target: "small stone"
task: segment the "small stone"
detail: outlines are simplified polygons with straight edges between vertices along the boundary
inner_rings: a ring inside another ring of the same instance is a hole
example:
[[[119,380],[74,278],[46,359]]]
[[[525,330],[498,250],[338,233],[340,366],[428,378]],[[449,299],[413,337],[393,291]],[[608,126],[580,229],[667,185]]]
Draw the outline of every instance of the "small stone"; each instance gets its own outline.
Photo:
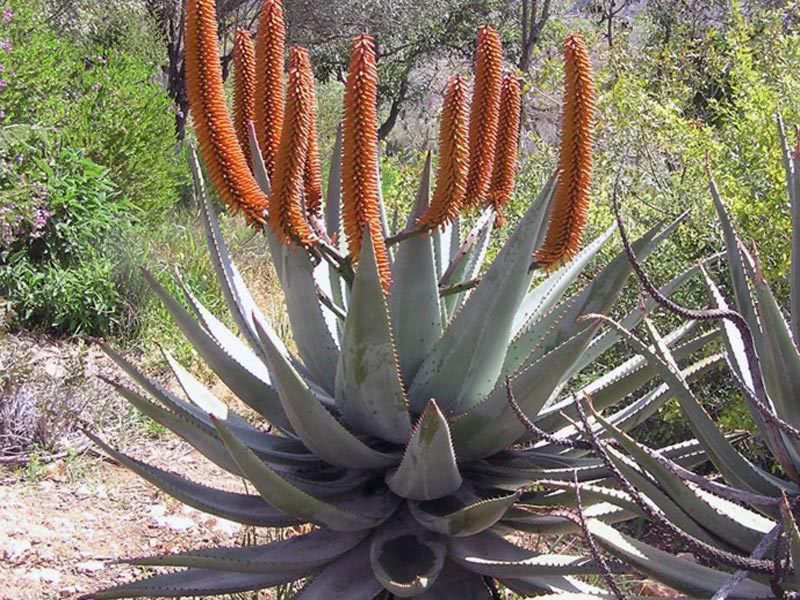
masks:
[[[167,510],[165,504],[158,504],[151,507],[149,511],[151,517],[155,519],[159,519],[165,515]]]
[[[34,569],[27,573],[27,577],[35,581],[40,582],[55,584],[59,582],[61,578],[61,574],[54,569],[48,568],[43,568],[39,569]]]
[[[79,572],[88,574],[92,574],[102,570],[105,568],[105,564],[103,562],[94,560],[90,560],[76,564],[76,567]]]
[[[15,562],[21,558],[25,553],[31,549],[31,542],[24,539],[12,539],[7,545],[4,551],[4,558],[10,562]]]
[[[165,527],[175,531],[184,531],[192,528],[195,526],[195,522],[188,518],[175,515],[158,517],[155,522],[161,527]]]

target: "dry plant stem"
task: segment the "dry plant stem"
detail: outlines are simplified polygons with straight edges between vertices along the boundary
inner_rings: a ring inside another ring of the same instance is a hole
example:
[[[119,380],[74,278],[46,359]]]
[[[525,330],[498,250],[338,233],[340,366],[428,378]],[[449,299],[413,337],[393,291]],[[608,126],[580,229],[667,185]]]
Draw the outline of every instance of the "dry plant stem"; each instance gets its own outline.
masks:
[[[557,446],[573,449],[588,450],[592,449],[591,443],[583,441],[575,441],[567,439],[558,438],[550,433],[543,430],[533,423],[527,416],[516,401],[511,384],[511,378],[506,376],[505,383],[508,402],[517,418],[531,435]]]
[[[780,538],[784,526],[779,521],[762,539],[750,555],[753,559],[762,559],[766,553]],[[735,589],[748,575],[748,571],[742,570],[737,570],[725,584],[710,600],[726,600]]]
[[[770,408],[762,377],[760,362],[756,352],[752,333],[747,322],[741,314],[729,309],[718,309],[698,310],[682,307],[662,294],[649,279],[631,246],[619,208],[618,195],[621,177],[621,170],[617,175],[611,198],[612,209],[616,219],[621,239],[627,256],[641,284],[652,298],[662,307],[682,318],[699,321],[711,321],[726,320],[732,323],[738,330],[743,342],[745,355],[752,377],[755,394],[754,403],[769,425],[769,430],[773,448],[787,475],[796,483],[800,483],[800,475],[794,466],[778,431],[780,420]]]
[[[387,248],[412,238],[427,234],[433,229],[429,226],[423,225],[407,229],[385,239],[385,243]]]
[[[315,291],[320,302],[328,308],[338,318],[342,321],[346,320],[346,313],[338,306],[332,300],[319,286],[315,284]]]
[[[595,561],[598,563],[603,577],[607,585],[618,600],[626,600],[627,596],[621,591],[616,582],[603,555],[601,553],[590,531],[587,526],[582,505],[580,486],[577,468],[574,472],[574,479],[577,513],[581,529],[585,540]]]
[[[723,564],[741,570],[770,575],[774,574],[774,567],[771,561],[752,559],[716,548],[686,533],[663,516],[660,511],[650,506],[642,496],[622,474],[613,463],[604,445],[592,430],[582,403],[577,400],[576,405],[583,427],[578,429],[582,434],[592,445],[597,455],[603,460],[613,477],[636,504],[645,516],[652,521],[655,526],[668,536],[674,536],[686,545],[688,550],[700,558],[714,564]],[[586,400],[590,402],[589,396],[585,396]]]
[[[464,281],[454,285],[446,287],[439,287],[439,293],[440,297],[456,294],[475,288],[480,284],[481,280],[479,277],[471,280]]]

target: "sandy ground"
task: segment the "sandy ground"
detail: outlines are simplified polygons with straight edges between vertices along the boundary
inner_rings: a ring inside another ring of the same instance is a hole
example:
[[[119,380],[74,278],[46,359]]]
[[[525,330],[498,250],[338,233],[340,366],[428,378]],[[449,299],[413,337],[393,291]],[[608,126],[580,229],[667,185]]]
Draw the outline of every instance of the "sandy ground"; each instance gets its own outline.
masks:
[[[46,600],[77,597],[81,594],[133,579],[142,570],[109,563],[120,558],[163,553],[200,546],[241,543],[247,533],[241,526],[182,506],[125,469],[98,456],[87,456],[49,464],[31,481],[24,480],[30,473],[3,471],[0,480],[0,600]],[[236,489],[236,481],[209,463],[184,444],[166,437],[140,444],[131,453],[156,465],[180,472],[196,480],[228,489]]]

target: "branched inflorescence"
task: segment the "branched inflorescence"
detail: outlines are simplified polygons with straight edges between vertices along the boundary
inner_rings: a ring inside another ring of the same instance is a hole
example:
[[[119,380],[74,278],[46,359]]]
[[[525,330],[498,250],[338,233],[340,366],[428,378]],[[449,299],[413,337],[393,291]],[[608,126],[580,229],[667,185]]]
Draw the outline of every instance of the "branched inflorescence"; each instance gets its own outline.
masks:
[[[469,157],[468,152],[466,113],[467,96],[465,79],[459,75],[450,78],[441,116],[439,143],[439,168],[435,190],[429,208],[419,220],[419,224],[433,228],[452,222],[457,218],[464,198]]]
[[[248,166],[226,106],[218,48],[216,7],[214,0],[186,0],[186,72],[188,93],[201,153],[211,178],[220,196],[234,212],[242,211],[250,223],[263,223],[268,200],[261,191]]]
[[[365,231],[371,236],[384,289],[388,291],[391,284],[391,274],[382,230],[379,206],[377,111],[377,69],[374,42],[370,36],[360,36],[354,40],[348,72],[345,95],[342,164],[343,221],[351,255],[355,260],[359,256],[362,243],[362,237]]]
[[[503,210],[510,200],[513,191],[519,143],[519,133],[521,110],[521,95],[519,79],[514,74],[506,74],[503,79],[501,94],[498,132],[494,168],[490,188],[489,201],[495,209],[497,226],[502,226],[504,219]]]
[[[257,137],[268,175],[273,178],[284,116],[284,79],[285,25],[281,0],[266,0],[260,14],[256,45],[256,71],[255,124]]]
[[[311,246],[315,237],[304,215],[300,201],[303,183],[303,176],[308,154],[311,123],[313,116],[313,76],[308,52],[301,48],[291,48],[290,55],[286,107],[279,148],[276,158],[270,205],[270,226],[282,242],[296,241],[304,246]]]
[[[499,35],[496,30],[490,27],[483,27],[479,30],[475,66],[475,79],[469,126],[469,170],[466,187],[465,206],[472,207],[483,206],[487,199],[491,182],[497,139],[502,76],[502,47]]]
[[[564,106],[560,155],[560,175],[545,241],[542,247],[535,255],[535,259],[540,266],[547,269],[555,268],[574,257],[578,250],[585,225],[589,199],[592,159],[592,127],[594,100],[594,92],[589,55],[584,40],[574,33],[564,41],[565,77]]]
[[[255,51],[251,36],[248,30],[237,30],[234,43],[234,124],[237,138],[248,163],[252,171],[252,159],[247,129],[249,122],[255,122],[255,90],[256,86]]]

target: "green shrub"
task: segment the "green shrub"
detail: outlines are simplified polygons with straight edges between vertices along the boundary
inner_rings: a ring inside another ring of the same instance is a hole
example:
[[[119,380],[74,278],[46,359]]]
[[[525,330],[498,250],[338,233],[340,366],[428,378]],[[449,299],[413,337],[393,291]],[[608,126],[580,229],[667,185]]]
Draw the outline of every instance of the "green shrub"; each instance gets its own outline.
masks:
[[[119,294],[113,280],[114,258],[104,252],[106,241],[117,233],[135,209],[120,193],[110,178],[108,170],[89,159],[84,151],[52,143],[43,133],[32,130],[29,135],[8,143],[1,151],[0,193],[19,200],[6,203],[0,208],[4,233],[0,246],[0,290],[7,297],[17,325],[68,333],[107,334],[114,330],[118,322]],[[19,194],[20,190],[34,190],[30,195]]]

